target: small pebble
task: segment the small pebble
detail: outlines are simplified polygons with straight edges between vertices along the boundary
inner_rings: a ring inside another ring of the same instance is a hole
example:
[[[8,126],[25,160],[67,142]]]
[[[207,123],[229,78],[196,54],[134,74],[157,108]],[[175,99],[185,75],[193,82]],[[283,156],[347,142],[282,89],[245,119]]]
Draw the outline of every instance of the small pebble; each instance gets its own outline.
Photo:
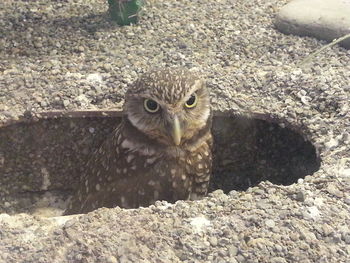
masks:
[[[213,246],[217,246],[218,244],[218,239],[215,237],[210,237],[209,239],[209,243]]]
[[[270,228],[274,228],[275,226],[275,222],[273,220],[269,219],[265,221],[265,225]]]

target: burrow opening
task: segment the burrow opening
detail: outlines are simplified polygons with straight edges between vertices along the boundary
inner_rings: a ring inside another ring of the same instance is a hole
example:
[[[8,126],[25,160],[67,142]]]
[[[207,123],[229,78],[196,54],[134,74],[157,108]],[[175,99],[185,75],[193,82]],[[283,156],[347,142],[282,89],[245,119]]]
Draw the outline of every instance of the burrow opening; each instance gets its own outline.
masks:
[[[91,112],[87,113],[79,112],[73,115],[62,113],[52,113],[45,115],[43,119],[28,120],[5,126],[0,129],[0,213],[14,214],[23,212],[48,216],[56,216],[61,214],[66,207],[67,200],[77,187],[79,176],[90,152],[97,148],[108,134],[117,126],[121,119],[118,112]],[[282,127],[276,122],[242,116],[228,115],[226,116],[214,116],[212,132],[214,136],[213,167],[213,173],[210,185],[210,192],[220,188],[226,193],[232,190],[244,191],[248,188],[266,180],[275,184],[288,185],[295,183],[300,178],[311,175],[320,168],[320,160],[314,146],[299,133],[288,127]]]

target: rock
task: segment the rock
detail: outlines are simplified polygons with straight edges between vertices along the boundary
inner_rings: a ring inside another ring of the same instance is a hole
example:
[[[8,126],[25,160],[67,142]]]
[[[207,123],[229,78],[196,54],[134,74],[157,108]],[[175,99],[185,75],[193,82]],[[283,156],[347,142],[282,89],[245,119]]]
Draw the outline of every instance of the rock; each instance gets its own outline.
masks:
[[[217,246],[218,245],[218,241],[216,237],[212,237],[209,239],[209,243],[213,246]]]
[[[265,221],[265,225],[270,228],[276,227],[275,226],[275,222],[273,220],[269,219]]]
[[[106,258],[105,261],[105,262],[110,263],[118,263],[118,261],[114,256],[110,256]]]
[[[270,262],[273,263],[286,263],[287,262],[284,258],[280,257],[276,257],[272,258]]]
[[[298,191],[296,194],[295,198],[297,201],[304,202],[305,200],[305,193],[301,191]]]
[[[305,210],[302,212],[303,217],[305,218],[303,219],[310,220],[315,220],[319,219],[319,218],[321,214],[321,213],[317,207],[316,206],[312,206],[310,207],[309,207]]]
[[[324,235],[327,236],[334,232],[334,231],[329,225],[325,224],[321,226],[321,228],[323,232]]]
[[[279,12],[276,18],[275,24],[278,30],[286,34],[293,34],[303,36],[311,36],[323,40],[330,41],[350,33],[350,1],[346,0],[294,0],[285,5]],[[340,45],[350,49],[350,38],[341,42]]]
[[[41,42],[37,41],[35,43],[34,41],[34,46],[37,48],[42,48],[43,46],[43,44]]]
[[[335,185],[335,184],[332,183],[328,185],[326,189],[328,193],[329,193],[340,198],[343,197],[344,193],[339,190]]]
[[[349,197],[345,199],[344,202],[349,205],[350,205],[350,197]]]
[[[342,233],[343,240],[344,240],[346,244],[350,245],[350,233]]]
[[[64,102],[63,103],[64,107],[65,107],[69,106],[70,102],[70,101],[66,99],[62,101]]]
[[[228,249],[229,256],[232,257],[236,256],[238,253],[238,249],[237,247],[232,245],[233,246],[229,246]]]
[[[47,105],[48,105],[46,101],[41,101],[40,104],[43,108],[47,107]]]

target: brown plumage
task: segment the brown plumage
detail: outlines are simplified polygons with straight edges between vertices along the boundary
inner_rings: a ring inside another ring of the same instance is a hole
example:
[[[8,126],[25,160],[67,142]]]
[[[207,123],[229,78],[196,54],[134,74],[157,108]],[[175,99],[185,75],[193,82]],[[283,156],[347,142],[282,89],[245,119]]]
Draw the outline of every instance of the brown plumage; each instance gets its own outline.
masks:
[[[195,74],[183,69],[167,69],[154,71],[143,75],[128,90],[126,94],[122,122],[91,157],[87,164],[86,172],[82,175],[77,193],[73,197],[65,214],[85,213],[101,207],[112,207],[135,208],[141,206],[147,206],[158,200],[165,200],[171,202],[181,199],[196,199],[205,195],[207,191],[212,165],[211,111],[208,91],[203,80]]]

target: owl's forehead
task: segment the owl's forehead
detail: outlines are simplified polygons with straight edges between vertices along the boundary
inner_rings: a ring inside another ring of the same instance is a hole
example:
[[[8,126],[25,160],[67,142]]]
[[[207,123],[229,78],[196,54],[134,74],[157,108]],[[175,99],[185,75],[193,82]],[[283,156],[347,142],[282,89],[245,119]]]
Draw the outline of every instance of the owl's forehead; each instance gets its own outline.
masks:
[[[133,87],[131,92],[139,95],[148,97],[159,100],[166,103],[174,104],[181,100],[185,97],[190,95],[189,93],[193,92],[201,81],[201,77],[197,74],[186,70],[181,70],[179,69],[173,70],[167,69],[169,70],[162,70],[150,72],[143,75],[138,79]]]

